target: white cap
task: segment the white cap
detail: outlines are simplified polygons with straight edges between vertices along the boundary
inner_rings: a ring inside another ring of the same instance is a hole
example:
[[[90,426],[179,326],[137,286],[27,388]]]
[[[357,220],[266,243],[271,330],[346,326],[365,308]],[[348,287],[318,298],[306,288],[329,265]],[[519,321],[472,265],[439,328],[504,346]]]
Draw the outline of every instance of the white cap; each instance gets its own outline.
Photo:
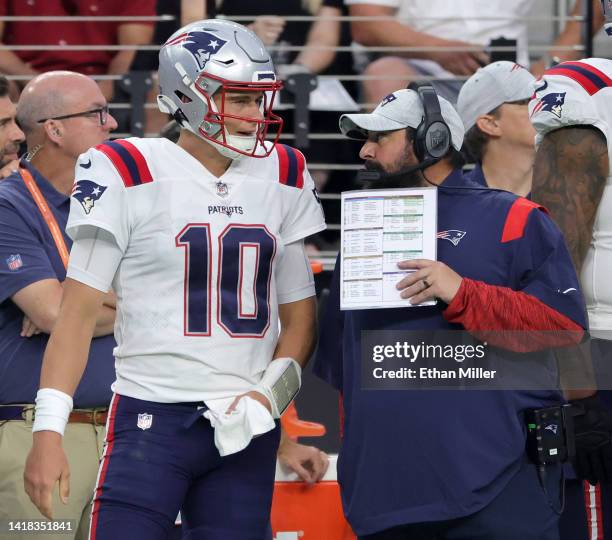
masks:
[[[533,84],[536,79],[528,70],[513,62],[505,61],[498,61],[480,69],[465,82],[458,96],[457,109],[467,132],[474,126],[478,118],[489,113],[503,104],[529,99],[533,96]]]
[[[422,123],[424,111],[419,95],[415,91],[407,89],[401,89],[385,97],[372,113],[364,114],[345,114],[341,116],[339,123],[340,131],[349,138],[363,139],[367,137],[367,132],[388,131],[400,130],[409,127],[416,129]],[[441,114],[450,129],[452,146],[459,151],[462,145],[464,136],[464,129],[462,121],[454,107],[445,99],[439,96]]]

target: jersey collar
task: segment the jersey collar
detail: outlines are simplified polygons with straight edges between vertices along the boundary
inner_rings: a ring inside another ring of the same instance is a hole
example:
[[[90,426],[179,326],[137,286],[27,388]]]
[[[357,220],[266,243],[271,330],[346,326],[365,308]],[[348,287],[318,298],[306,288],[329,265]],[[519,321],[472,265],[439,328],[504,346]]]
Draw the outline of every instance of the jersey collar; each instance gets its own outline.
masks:
[[[20,166],[28,169],[46,200],[50,204],[58,208],[69,201],[70,197],[56,190],[48,180],[34,167],[23,158],[20,162]]]
[[[459,186],[463,186],[465,182],[464,181],[463,174],[461,169],[454,169],[446,178],[441,185],[447,187]]]
[[[244,183],[245,174],[249,169],[249,164],[257,159],[246,157],[242,159],[232,160],[227,170],[219,177],[214,176],[202,163],[188,152],[176,144],[168,140],[165,140],[172,150],[171,151],[183,162],[187,162],[192,163],[191,171],[194,176],[198,176],[198,182],[205,188],[213,194],[220,203],[229,204]],[[229,189],[228,195],[224,196],[219,195],[217,187],[218,184],[226,185]],[[204,174],[200,178],[195,171],[199,171]]]
[[[482,167],[482,163],[477,163],[474,168],[467,176],[471,181],[476,183],[484,187],[488,187],[488,186]]]

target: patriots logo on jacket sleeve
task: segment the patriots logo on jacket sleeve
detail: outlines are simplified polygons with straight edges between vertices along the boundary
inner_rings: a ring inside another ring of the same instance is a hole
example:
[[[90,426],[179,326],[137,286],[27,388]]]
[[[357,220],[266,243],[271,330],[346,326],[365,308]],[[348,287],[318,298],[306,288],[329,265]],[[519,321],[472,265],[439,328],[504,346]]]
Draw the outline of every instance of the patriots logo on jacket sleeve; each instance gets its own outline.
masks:
[[[191,53],[198,63],[200,70],[203,70],[206,64],[210,59],[212,55],[218,52],[228,42],[208,32],[203,31],[194,30],[178,36],[164,46],[181,45]]]
[[[90,213],[94,206],[96,201],[99,200],[108,187],[102,186],[90,180],[80,180],[74,185],[71,196],[77,200],[80,203],[86,214]]]
[[[548,94],[542,97],[534,108],[531,115],[531,117],[541,111],[546,111],[551,113],[561,119],[566,93],[566,92],[562,93],[554,93]]]

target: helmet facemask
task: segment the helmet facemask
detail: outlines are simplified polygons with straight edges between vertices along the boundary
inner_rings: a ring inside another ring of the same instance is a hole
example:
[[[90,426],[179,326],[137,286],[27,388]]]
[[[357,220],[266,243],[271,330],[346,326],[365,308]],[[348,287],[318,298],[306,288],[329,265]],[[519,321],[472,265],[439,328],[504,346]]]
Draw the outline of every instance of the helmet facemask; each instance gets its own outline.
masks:
[[[204,72],[199,76],[194,85],[200,99],[204,100],[206,112],[197,133],[205,140],[215,146],[219,153],[231,159],[239,159],[245,156],[261,158],[269,156],[280,136],[283,124],[282,118],[272,112],[272,107],[277,93],[283,85],[280,81],[258,82],[249,83],[234,81],[228,81]],[[228,93],[262,92],[261,117],[255,118],[227,113],[226,108]],[[226,124],[226,119],[233,119],[253,124],[257,127],[251,137],[241,135],[231,134]],[[269,135],[269,144],[264,144]]]

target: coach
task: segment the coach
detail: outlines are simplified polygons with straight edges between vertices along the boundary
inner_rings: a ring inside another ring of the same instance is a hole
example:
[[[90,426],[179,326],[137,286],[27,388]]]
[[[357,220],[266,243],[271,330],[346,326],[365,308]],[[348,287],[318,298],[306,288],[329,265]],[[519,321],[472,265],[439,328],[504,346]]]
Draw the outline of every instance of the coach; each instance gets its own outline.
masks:
[[[435,306],[339,311],[339,264],[334,275],[327,310],[323,318],[315,371],[341,391],[344,405],[344,438],[339,458],[338,473],[345,515],[362,540],[557,540],[560,470],[557,464],[546,468],[546,478],[539,481],[536,466],[526,458],[524,410],[557,405],[564,400],[555,388],[523,391],[468,390],[368,389],[362,365],[362,331],[424,331],[463,330],[473,334],[489,331],[489,346],[495,340],[505,347],[503,330],[521,331],[520,342],[509,348],[523,352],[538,350],[535,341],[543,331],[554,332],[568,344],[582,336],[586,321],[578,280],[560,232],[540,206],[506,192],[467,186],[455,156],[462,144],[464,129],[456,110],[430,88],[397,91],[383,100],[372,114],[345,114],[339,123],[343,134],[364,140],[360,156],[369,170],[380,173],[373,187],[388,186],[392,180],[398,187],[437,186],[437,260],[404,260],[397,267],[414,271],[396,282],[397,289],[413,306],[437,299]],[[529,373],[529,379],[545,374],[538,364],[539,372]],[[525,366],[525,356],[518,359]]]

